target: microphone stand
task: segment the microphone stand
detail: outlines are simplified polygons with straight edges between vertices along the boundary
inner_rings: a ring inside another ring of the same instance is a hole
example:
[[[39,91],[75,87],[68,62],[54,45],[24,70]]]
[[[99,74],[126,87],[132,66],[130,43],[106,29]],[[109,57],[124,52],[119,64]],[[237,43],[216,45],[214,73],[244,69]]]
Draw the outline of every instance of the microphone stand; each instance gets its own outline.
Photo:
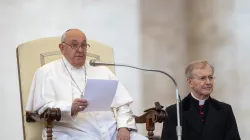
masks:
[[[177,116],[177,122],[176,131],[178,140],[181,140],[182,132],[182,127],[180,123],[180,107],[179,103],[180,101],[180,97],[178,92],[179,92],[177,83],[173,77],[167,73],[163,71],[150,69],[146,69],[133,66],[129,65],[122,64],[108,63],[95,62],[95,60],[90,60],[89,64],[92,66],[116,66],[127,67],[136,69],[144,71],[157,72],[167,75],[173,82],[175,86],[176,96]]]

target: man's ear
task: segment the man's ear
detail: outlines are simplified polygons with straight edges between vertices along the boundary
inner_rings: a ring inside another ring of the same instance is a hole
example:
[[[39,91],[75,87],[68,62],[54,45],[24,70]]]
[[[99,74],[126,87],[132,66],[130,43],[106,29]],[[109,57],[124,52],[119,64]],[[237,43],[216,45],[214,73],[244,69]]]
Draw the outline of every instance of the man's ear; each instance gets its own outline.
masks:
[[[62,53],[64,49],[64,44],[63,46],[61,42],[59,45],[59,48]]]
[[[188,85],[190,85],[192,82],[190,78],[185,79],[187,80]]]

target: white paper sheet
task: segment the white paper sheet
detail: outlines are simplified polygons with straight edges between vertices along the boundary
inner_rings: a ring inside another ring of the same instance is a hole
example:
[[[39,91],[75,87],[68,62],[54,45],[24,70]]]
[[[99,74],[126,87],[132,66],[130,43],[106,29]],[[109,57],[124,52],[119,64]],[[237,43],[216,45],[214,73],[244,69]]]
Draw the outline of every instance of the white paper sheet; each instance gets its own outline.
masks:
[[[87,100],[88,101],[88,105],[84,110],[83,112],[100,111],[109,111],[117,89],[118,83],[118,81],[116,80],[111,80],[93,79],[87,79],[87,84],[85,88],[85,92],[83,98]]]

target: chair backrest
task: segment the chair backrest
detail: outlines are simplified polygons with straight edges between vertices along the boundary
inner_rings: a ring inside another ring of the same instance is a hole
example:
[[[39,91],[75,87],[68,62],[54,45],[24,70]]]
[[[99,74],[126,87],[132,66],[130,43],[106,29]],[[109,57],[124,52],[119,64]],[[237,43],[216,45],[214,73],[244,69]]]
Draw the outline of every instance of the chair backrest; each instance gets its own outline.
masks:
[[[19,77],[20,94],[23,126],[24,140],[40,140],[42,135],[43,123],[36,122],[34,123],[27,123],[25,119],[25,113],[26,115],[25,109],[28,98],[30,88],[34,74],[37,69],[45,64],[60,58],[62,58],[60,51],[58,46],[60,42],[60,37],[50,37],[48,38],[43,38],[27,42],[22,44],[17,47],[17,58]],[[92,40],[88,40],[88,44],[92,47],[90,47],[87,52],[87,60],[93,59],[97,59],[99,61],[114,63],[114,58],[113,49],[106,45],[96,41]],[[109,67],[111,71],[115,72],[114,67]]]

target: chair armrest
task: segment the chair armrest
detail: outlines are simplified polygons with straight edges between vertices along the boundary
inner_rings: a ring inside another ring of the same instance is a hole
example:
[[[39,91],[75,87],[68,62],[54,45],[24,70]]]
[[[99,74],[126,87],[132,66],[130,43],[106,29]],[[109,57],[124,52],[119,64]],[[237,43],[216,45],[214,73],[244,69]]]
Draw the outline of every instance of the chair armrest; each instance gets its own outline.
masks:
[[[53,135],[52,134],[52,122],[55,121],[60,121],[61,117],[61,112],[60,108],[50,108],[46,109],[41,115],[37,115],[39,114],[35,112],[36,113],[30,112],[26,112],[26,122],[35,122],[37,121],[33,118],[40,118],[40,120],[44,120],[46,122],[47,134],[47,140],[52,140]]]
[[[161,123],[166,119],[167,115],[166,111],[162,109],[164,107],[162,106],[161,106],[159,102],[155,102],[155,107],[153,108],[148,109],[143,112],[145,112],[143,115],[139,116],[135,116],[135,119],[136,123],[146,123],[146,129],[148,132],[148,136],[149,140],[154,140],[155,137],[154,137],[155,123]],[[52,140],[53,135],[52,134],[52,122],[55,121],[60,121],[61,117],[61,112],[60,108],[48,108],[40,115],[36,114],[38,113],[26,112],[26,122],[35,122],[37,121],[33,118],[38,118],[38,117],[46,122],[47,134],[47,140]]]
[[[146,123],[146,129],[148,132],[148,136],[149,140],[153,140],[154,138],[154,132],[153,132],[155,129],[155,123],[161,123],[166,120],[167,115],[166,111],[162,109],[164,107],[162,106],[161,106],[159,102],[155,102],[155,107],[153,108],[148,109],[144,111],[145,113],[143,115],[139,116],[135,116],[135,119],[136,123]]]

